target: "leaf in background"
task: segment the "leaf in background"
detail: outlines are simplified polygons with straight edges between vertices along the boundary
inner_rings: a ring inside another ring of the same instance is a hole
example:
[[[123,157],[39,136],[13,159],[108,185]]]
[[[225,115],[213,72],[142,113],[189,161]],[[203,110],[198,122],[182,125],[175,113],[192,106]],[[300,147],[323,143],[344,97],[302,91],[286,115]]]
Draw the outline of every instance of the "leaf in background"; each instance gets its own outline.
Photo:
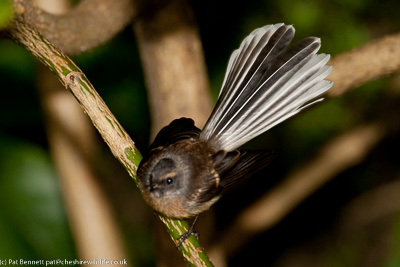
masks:
[[[28,143],[24,143],[0,137],[0,232],[1,236],[0,243],[0,258],[9,258],[14,257],[28,259],[48,259],[61,258],[72,259],[76,258],[67,221],[57,178],[55,172],[47,154],[38,146]]]

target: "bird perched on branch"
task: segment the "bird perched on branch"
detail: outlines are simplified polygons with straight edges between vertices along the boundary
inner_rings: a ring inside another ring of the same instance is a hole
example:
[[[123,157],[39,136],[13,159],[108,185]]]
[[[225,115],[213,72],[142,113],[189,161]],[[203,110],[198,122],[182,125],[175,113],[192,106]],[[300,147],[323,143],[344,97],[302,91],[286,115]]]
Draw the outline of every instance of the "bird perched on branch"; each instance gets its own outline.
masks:
[[[309,37],[289,47],[295,32],[293,26],[275,24],[256,29],[243,40],[239,48],[233,52],[230,58],[221,90],[216,105],[202,130],[196,127],[193,120],[188,118],[176,119],[160,131],[151,145],[148,153],[142,161],[138,170],[139,187],[146,202],[156,211],[173,218],[188,218],[193,217],[210,208],[227,188],[266,166],[274,156],[271,151],[252,151],[240,149],[242,145],[311,105],[322,100],[321,96],[332,87],[333,83],[325,79],[331,71],[331,67],[326,65],[329,59],[329,55],[317,53],[321,45],[319,38]],[[194,225],[182,239],[179,245],[190,235]]]

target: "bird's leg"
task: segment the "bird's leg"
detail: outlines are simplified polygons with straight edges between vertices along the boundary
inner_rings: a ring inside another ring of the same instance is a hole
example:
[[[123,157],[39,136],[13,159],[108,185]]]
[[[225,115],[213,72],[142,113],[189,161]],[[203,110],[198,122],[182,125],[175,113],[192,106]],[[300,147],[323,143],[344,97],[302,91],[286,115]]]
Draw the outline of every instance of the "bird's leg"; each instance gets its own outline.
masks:
[[[179,236],[177,240],[179,240],[179,244],[178,242],[177,247],[181,246],[183,242],[187,239],[192,235],[195,235],[198,239],[199,235],[198,232],[197,232],[193,230],[199,216],[199,214],[197,214],[192,224],[187,232]]]

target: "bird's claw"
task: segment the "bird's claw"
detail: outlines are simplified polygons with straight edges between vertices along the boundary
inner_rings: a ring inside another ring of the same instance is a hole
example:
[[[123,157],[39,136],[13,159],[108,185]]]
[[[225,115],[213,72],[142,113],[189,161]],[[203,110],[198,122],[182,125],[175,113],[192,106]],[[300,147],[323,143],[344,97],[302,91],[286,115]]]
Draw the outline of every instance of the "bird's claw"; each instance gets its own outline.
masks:
[[[192,235],[193,235],[197,238],[199,238],[199,233],[196,231],[191,230],[193,229],[188,229],[190,230],[185,233],[181,235],[176,239],[179,240],[178,245],[177,243],[177,247],[180,247],[183,243],[186,240]]]

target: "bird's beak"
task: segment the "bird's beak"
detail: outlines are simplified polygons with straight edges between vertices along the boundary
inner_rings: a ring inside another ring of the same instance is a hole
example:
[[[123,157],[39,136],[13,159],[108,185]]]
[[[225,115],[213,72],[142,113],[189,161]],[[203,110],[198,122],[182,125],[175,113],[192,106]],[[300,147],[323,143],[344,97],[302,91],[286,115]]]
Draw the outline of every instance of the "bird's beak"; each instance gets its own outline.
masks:
[[[149,191],[152,192],[158,189],[160,187],[158,185],[154,184],[153,184],[149,186]]]

